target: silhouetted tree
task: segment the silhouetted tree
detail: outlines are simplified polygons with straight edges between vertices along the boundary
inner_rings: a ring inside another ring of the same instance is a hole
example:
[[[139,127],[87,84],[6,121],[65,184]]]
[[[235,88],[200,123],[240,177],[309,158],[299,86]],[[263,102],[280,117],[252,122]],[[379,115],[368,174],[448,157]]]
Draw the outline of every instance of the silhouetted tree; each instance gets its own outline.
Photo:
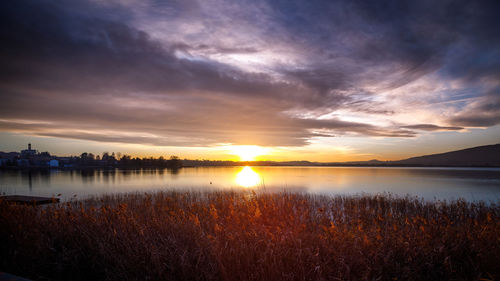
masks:
[[[169,160],[168,161],[168,167],[170,168],[177,169],[182,167],[182,161],[178,158],[180,157],[175,156],[171,156]]]

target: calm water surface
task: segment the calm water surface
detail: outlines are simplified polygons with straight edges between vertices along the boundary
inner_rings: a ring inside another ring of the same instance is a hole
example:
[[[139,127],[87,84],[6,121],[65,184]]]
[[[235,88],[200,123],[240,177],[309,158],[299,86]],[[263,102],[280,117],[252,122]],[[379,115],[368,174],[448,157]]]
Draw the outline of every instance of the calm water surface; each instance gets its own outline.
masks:
[[[0,193],[30,195],[50,196],[61,194],[63,199],[82,198],[96,194],[174,189],[187,190],[228,189],[264,189],[270,191],[286,190],[322,194],[359,194],[364,193],[375,194],[387,192],[403,196],[408,194],[422,197],[426,199],[452,199],[463,198],[470,201],[495,201],[500,199],[500,168],[389,168],[367,167],[200,167],[198,168],[184,168],[177,171],[165,170],[57,171],[0,171]]]

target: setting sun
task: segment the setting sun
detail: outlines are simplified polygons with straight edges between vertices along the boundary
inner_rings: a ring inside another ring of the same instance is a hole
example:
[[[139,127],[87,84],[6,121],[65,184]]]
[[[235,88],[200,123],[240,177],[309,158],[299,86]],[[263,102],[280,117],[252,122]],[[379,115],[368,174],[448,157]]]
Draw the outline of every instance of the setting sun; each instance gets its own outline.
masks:
[[[236,155],[238,156],[240,161],[252,161],[256,160],[256,157],[267,154],[269,151],[269,149],[258,146],[252,145],[242,145],[240,146],[230,146],[229,148],[230,154]]]

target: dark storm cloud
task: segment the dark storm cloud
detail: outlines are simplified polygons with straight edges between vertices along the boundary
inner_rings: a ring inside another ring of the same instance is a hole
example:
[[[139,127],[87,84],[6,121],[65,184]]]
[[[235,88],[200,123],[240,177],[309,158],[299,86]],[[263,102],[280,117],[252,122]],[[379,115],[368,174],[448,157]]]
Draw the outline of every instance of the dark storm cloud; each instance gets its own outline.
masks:
[[[169,51],[176,48],[161,45],[150,38],[145,32],[139,31],[123,23],[106,19],[110,11],[88,15],[64,9],[55,4],[51,5],[44,1],[33,1],[24,6],[20,3],[6,4],[2,8],[2,37],[11,39],[2,44],[3,64],[1,76],[2,81],[22,87],[51,90],[67,90],[91,94],[109,93],[111,90],[132,92],[136,91],[159,92],[171,94],[177,91],[200,90],[241,94],[264,95],[271,92],[278,94],[288,88],[272,84],[265,75],[242,72],[232,67],[211,61],[193,61],[179,58]]]
[[[348,58],[363,66],[384,65],[395,65],[405,70],[403,81],[390,81],[399,85],[415,78],[419,75],[444,66],[454,78],[467,78],[476,73],[481,74],[495,72],[497,76],[500,64],[498,47],[500,24],[498,20],[499,1],[423,1],[269,1],[280,15],[279,19],[289,32],[289,37],[305,45],[304,48],[311,47],[318,51],[320,57],[324,60],[332,59],[333,64],[329,67],[346,75],[346,65],[338,64],[336,58]],[[448,52],[459,53],[466,56],[453,61],[446,61]],[[371,74],[369,78],[382,79],[378,74]],[[456,43],[467,44],[460,48],[454,48]]]
[[[162,145],[205,145],[220,143],[275,145],[304,145],[314,137],[353,135],[396,137],[414,137],[415,131],[460,130],[462,126],[490,126],[498,123],[498,94],[485,89],[474,94],[479,100],[447,120],[450,126],[426,124],[386,127],[337,119],[319,120],[286,113],[304,110],[320,115],[340,109],[389,117],[399,110],[376,100],[377,90],[396,89],[434,71],[444,79],[473,84],[485,77],[500,84],[499,20],[495,20],[499,10],[497,1],[333,1],[273,1],[234,2],[235,10],[247,11],[233,15],[212,13],[229,5],[219,2],[173,1],[144,1],[127,3],[80,1],[5,1],[0,4],[0,56],[2,63],[0,70],[0,130],[31,134],[91,140]],[[233,62],[214,59],[218,56],[237,55],[257,55],[284,46],[292,51],[296,61],[291,63],[286,58],[259,71],[246,69]],[[241,28],[242,33],[255,29],[258,34],[248,33],[248,45],[240,44],[235,38]],[[153,36],[147,24],[169,20],[158,28],[161,38]],[[188,34],[196,23],[204,29],[203,34]],[[48,121],[49,125],[30,123],[25,120]],[[147,22],[140,29],[137,22]],[[205,11],[207,5],[214,8],[209,12]]]
[[[221,53],[242,54],[256,53],[260,51],[256,48],[250,47],[238,47],[216,46],[211,46],[204,44],[200,44],[191,46],[185,43],[176,43],[171,45],[171,49],[176,50],[184,51],[188,53],[191,51],[197,51],[201,50],[210,53]]]
[[[417,125],[412,125],[402,126],[401,128],[407,129],[411,129],[429,131],[435,131],[448,130],[453,131],[465,129],[462,127],[452,127],[440,126],[432,124],[415,124]]]
[[[500,88],[495,91],[484,97],[476,102],[472,103],[461,112],[454,116],[450,121],[455,124],[472,127],[492,126],[500,124]]]

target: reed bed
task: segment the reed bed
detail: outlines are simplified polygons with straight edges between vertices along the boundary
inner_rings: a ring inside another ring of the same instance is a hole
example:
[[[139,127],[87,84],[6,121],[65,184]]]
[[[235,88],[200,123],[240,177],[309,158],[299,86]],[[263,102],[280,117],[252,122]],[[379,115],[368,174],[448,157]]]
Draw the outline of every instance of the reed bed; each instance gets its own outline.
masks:
[[[500,278],[500,209],[498,204],[471,203],[460,200],[451,202],[427,202],[417,198],[385,196],[324,196],[294,193],[259,193],[243,191],[182,192],[167,191],[154,193],[111,195],[41,207],[11,205],[0,201],[0,270],[36,280],[479,280],[491,280]]]

